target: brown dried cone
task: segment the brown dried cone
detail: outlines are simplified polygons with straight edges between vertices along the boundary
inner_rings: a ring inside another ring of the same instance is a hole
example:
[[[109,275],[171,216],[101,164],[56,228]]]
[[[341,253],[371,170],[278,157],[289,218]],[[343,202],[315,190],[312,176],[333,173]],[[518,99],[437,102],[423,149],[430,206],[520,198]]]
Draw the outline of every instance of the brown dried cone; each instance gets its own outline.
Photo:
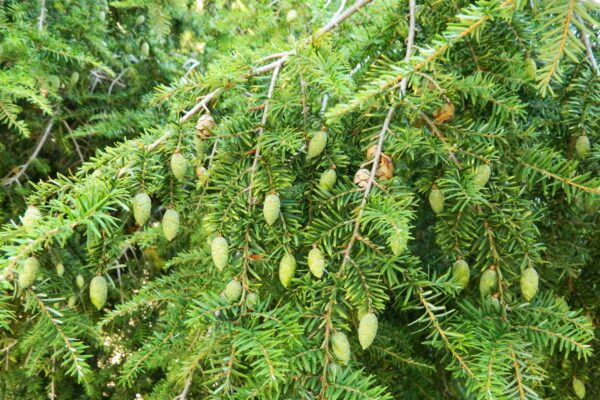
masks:
[[[393,177],[394,167],[392,160],[388,155],[382,153],[380,159],[378,168],[376,172],[376,176],[378,179],[385,180],[391,179]]]
[[[376,145],[371,145],[367,150],[366,155],[366,159],[369,160],[373,159],[374,157],[378,146]]]
[[[444,105],[433,113],[436,123],[442,123],[450,120],[453,118],[455,109],[453,104],[451,103],[444,103]]]
[[[210,114],[204,114],[199,117],[196,126],[197,135],[202,139],[206,139],[212,135],[212,129],[216,126],[215,122],[213,118]]]
[[[366,188],[370,175],[370,171],[364,168],[360,168],[356,173],[354,177],[354,182],[358,187],[362,189]]]
[[[210,176],[210,175],[208,171],[204,166],[200,165],[199,165],[195,167],[195,172],[198,179],[198,181],[200,185],[204,185],[208,180]]]
[[[379,164],[378,168],[376,172],[376,178],[384,180],[390,179],[393,177],[394,167],[392,159],[387,155],[385,153],[381,153]],[[366,153],[366,160],[372,160],[376,153],[378,145],[373,145],[369,147]]]

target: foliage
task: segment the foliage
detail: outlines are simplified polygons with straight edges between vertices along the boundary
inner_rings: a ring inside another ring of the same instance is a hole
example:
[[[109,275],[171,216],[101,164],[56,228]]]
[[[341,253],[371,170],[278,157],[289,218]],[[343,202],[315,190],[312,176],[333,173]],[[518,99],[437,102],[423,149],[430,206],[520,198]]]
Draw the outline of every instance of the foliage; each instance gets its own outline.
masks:
[[[32,228],[11,222],[0,230],[2,361],[0,392],[10,398],[131,398],[139,393],[143,398],[326,399],[538,399],[574,399],[573,379],[584,381],[589,398],[600,397],[600,358],[592,351],[600,319],[597,262],[600,252],[600,149],[598,142],[599,75],[592,62],[594,47],[587,47],[599,14],[592,2],[458,1],[422,1],[360,0],[336,12],[341,3],[317,0],[308,2],[207,2],[205,11],[224,47],[213,46],[211,64],[156,90],[150,103],[166,113],[157,121],[145,121],[139,133],[97,153],[71,176],[60,176],[34,185],[28,201],[44,214]],[[357,335],[360,318],[366,311],[377,314],[379,329],[372,345],[362,351]],[[93,276],[105,276],[109,287],[106,306],[98,312],[89,300],[88,285]],[[16,284],[24,260],[35,255],[43,267],[34,285],[25,289]],[[131,201],[142,191],[152,198],[151,220],[143,226],[135,225]],[[522,270],[534,267],[540,278],[537,296],[527,303],[518,289]],[[347,364],[336,360],[330,338],[341,331],[350,339],[351,358]],[[228,263],[222,271],[214,266],[210,245],[219,235],[228,241]],[[179,231],[171,242],[164,237],[160,220],[169,207],[179,212]],[[296,257],[296,272],[287,289],[279,282],[278,266],[286,253]],[[450,273],[457,258],[470,265],[471,282],[464,291]],[[264,199],[273,193],[280,198],[280,218],[270,225],[263,216]],[[325,274],[319,279],[310,272],[306,255],[317,247],[325,257]],[[182,183],[171,172],[171,155],[180,152],[190,164]],[[491,295],[481,297],[478,288],[483,271],[495,271],[498,281]],[[307,158],[309,143],[317,132],[327,133],[325,150]],[[584,133],[593,146],[584,160],[574,153],[575,140]],[[196,132],[196,118],[210,113],[217,124],[210,132]],[[443,207],[434,214],[427,200],[433,187],[443,193]],[[335,167],[337,181],[332,187],[319,186],[321,173]],[[222,294],[231,281],[241,283],[241,297],[234,301]],[[491,168],[489,181],[477,174],[483,164]],[[391,243],[399,238],[408,242],[392,253]],[[368,178],[354,181],[356,171],[368,169]],[[54,269],[59,262],[65,264],[64,276]],[[285,19],[293,6],[299,18]],[[76,285],[78,274],[86,279],[82,289]],[[207,169],[197,177],[191,167]]]
[[[158,123],[165,111],[143,107],[154,87],[180,77],[186,68],[205,62],[201,40],[193,41],[200,33],[200,17],[188,11],[196,7],[184,1],[113,2],[80,0],[51,1],[7,1],[0,3],[0,127],[3,139],[0,148],[0,201],[3,205],[0,220],[4,221],[20,212],[29,187],[20,187],[21,183],[73,170],[97,149],[138,132],[142,127]],[[143,54],[144,43],[148,43],[149,54]]]

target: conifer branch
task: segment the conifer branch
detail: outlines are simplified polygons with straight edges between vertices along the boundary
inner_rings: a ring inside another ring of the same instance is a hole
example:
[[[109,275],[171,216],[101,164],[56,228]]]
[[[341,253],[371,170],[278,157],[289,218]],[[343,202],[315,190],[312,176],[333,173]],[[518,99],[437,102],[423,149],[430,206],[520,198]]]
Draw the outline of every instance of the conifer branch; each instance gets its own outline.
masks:
[[[466,372],[470,378],[474,379],[478,381],[479,380],[466,363],[463,357],[458,353],[456,349],[449,340],[446,333],[441,326],[437,318],[429,306],[429,302],[425,298],[423,293],[423,289],[419,286],[417,288],[417,292],[420,302],[424,308],[427,316],[436,331],[439,335],[443,342],[445,347],[449,350],[454,359],[458,362],[462,370]]]
[[[343,253],[342,263],[336,275],[341,279],[345,273],[345,267],[351,259],[351,252],[355,242],[359,236],[361,218],[368,200],[368,198],[374,183],[382,152],[386,134],[389,129],[396,107],[394,104],[389,109],[378,137],[378,143],[373,158],[373,162],[368,180],[359,206],[352,233],[349,241]],[[325,336],[321,347],[325,352],[325,361],[321,381],[322,385],[320,398],[325,398],[327,384],[327,372],[329,361],[328,349],[330,336],[332,328],[331,314],[332,314],[336,291],[333,290],[324,315],[325,325]],[[409,19],[410,23],[410,28],[409,39],[407,43],[406,59],[410,58],[414,38],[415,24],[416,0],[410,0],[410,5],[409,9],[410,13]],[[401,96],[404,96],[405,86],[401,86]]]
[[[52,325],[59,336],[65,344],[66,351],[73,364],[73,369],[77,376],[78,380],[85,381],[86,376],[85,375],[89,369],[78,349],[72,342],[77,340],[77,339],[69,337],[59,325],[60,321],[56,320],[54,315],[50,312],[46,306],[36,293],[29,289],[29,294],[36,300],[38,308],[40,309],[45,317]]]
[[[277,78],[281,67],[281,63],[273,71],[267,94],[267,98],[263,104],[263,112],[261,120],[261,124],[257,132],[256,141],[257,142],[252,165],[250,169],[250,179],[248,187],[248,204],[252,205],[253,199],[252,188],[254,184],[254,178],[256,170],[261,154],[260,155],[261,149],[260,142],[262,135],[264,132],[268,116],[269,104],[272,98]]]
[[[571,20],[573,17],[576,0],[567,0],[569,1],[562,25],[562,30],[558,45],[554,46],[555,50],[554,54],[550,61],[548,69],[538,86],[544,91],[548,86],[552,78],[557,72],[559,66],[559,62],[562,56],[565,51],[571,25]]]
[[[513,361],[513,369],[514,367],[516,381],[519,395],[519,400],[524,400],[526,399],[525,390],[523,383],[519,365],[517,357],[514,351],[512,346],[509,346],[510,350],[511,357]]]
[[[308,42],[315,40],[319,38],[333,29],[362,8],[374,0],[357,0],[354,4],[345,11],[341,13],[338,11],[330,20],[310,38],[309,38]]]
[[[40,0],[40,12],[37,25],[38,31],[40,31],[43,29],[45,18],[46,11],[46,7],[45,0]]]
[[[591,188],[577,183],[567,178],[565,178],[544,169],[520,160],[519,162],[523,165],[536,171],[542,174],[576,188],[584,191],[596,194],[600,194],[600,188]]]
[[[333,29],[373,0],[357,0],[354,5],[349,8],[344,12],[340,14],[336,14],[320,29],[314,34],[307,38],[304,42],[309,43],[319,38]],[[287,51],[276,53],[267,56],[260,59],[259,62],[264,61],[268,61],[272,59],[277,59],[277,60],[262,67],[257,68],[246,74],[244,78],[248,78],[278,69],[288,60],[289,56],[296,54],[296,49]],[[182,123],[188,120],[211,100],[215,96],[225,89],[219,88],[208,95],[202,101],[195,106],[182,117],[179,122]],[[149,151],[156,147],[151,145]]]
[[[7,186],[19,181],[20,177],[25,174],[29,166],[37,157],[43,146],[51,133],[54,122],[54,116],[48,122],[43,133],[38,142],[27,162],[21,166],[20,166],[18,171],[13,177],[6,178],[2,181],[2,185]]]
[[[390,78],[378,79],[373,82],[376,87],[367,89],[360,93],[349,103],[340,105],[330,112],[329,118],[336,118],[355,109],[369,100],[389,90],[413,73],[418,72],[443,54],[455,44],[475,31],[483,24],[492,18],[492,15],[486,14],[480,14],[476,20],[469,18],[469,21],[473,21],[469,26],[465,28],[449,40],[446,41],[438,47],[427,53],[426,57],[416,56],[414,65],[409,64],[396,75]],[[504,8],[512,4],[513,0],[506,0],[500,4],[500,8]]]
[[[592,49],[587,32],[585,30],[585,23],[579,15],[574,15],[581,26],[581,28],[579,29],[581,37],[585,47],[587,56],[596,74],[596,75],[600,75],[600,71]]]

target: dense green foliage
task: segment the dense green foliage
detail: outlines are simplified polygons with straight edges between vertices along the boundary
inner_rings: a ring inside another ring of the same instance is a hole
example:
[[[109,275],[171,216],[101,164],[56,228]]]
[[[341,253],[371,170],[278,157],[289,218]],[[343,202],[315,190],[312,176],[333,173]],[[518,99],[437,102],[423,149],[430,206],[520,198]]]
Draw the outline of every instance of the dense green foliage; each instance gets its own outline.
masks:
[[[161,110],[144,107],[156,84],[169,82],[183,76],[187,68],[205,64],[204,47],[195,37],[200,34],[201,19],[188,10],[196,8],[183,1],[112,2],[91,0],[37,1],[7,1],[0,3],[0,129],[2,133],[0,148],[0,220],[4,221],[20,212],[29,187],[20,187],[29,177],[32,181],[72,170],[99,148],[137,132],[141,127],[160,122]],[[148,46],[148,54],[144,53],[143,46]]]
[[[437,0],[400,2],[389,0],[278,2],[207,1],[201,14],[210,63],[156,89],[149,104],[162,112],[140,123],[139,133],[99,152],[69,177],[61,176],[36,184],[28,199],[29,213],[0,229],[0,362],[0,395],[9,398],[133,398],[138,394],[145,399],[567,399],[600,397],[600,358],[593,351],[600,323],[599,273],[600,241],[600,158],[599,133],[600,79],[594,57],[598,9],[591,1]]]

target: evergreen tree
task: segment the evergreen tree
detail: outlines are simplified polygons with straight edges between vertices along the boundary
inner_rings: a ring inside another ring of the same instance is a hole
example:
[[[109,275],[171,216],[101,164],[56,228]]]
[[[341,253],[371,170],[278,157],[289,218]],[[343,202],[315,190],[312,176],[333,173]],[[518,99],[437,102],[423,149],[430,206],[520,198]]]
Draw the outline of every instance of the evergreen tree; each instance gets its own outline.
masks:
[[[70,177],[62,176],[34,185],[25,215],[0,229],[0,265],[2,272],[0,305],[0,393],[7,398],[62,398],[231,399],[563,399],[600,397],[600,359],[592,350],[600,316],[597,263],[600,252],[600,148],[597,143],[600,85],[595,53],[599,10],[592,1],[426,0],[358,0],[353,3],[314,0],[309,2],[199,2],[222,39],[222,48],[213,47],[211,64],[155,91],[151,104],[166,112],[137,135],[99,152]]]

